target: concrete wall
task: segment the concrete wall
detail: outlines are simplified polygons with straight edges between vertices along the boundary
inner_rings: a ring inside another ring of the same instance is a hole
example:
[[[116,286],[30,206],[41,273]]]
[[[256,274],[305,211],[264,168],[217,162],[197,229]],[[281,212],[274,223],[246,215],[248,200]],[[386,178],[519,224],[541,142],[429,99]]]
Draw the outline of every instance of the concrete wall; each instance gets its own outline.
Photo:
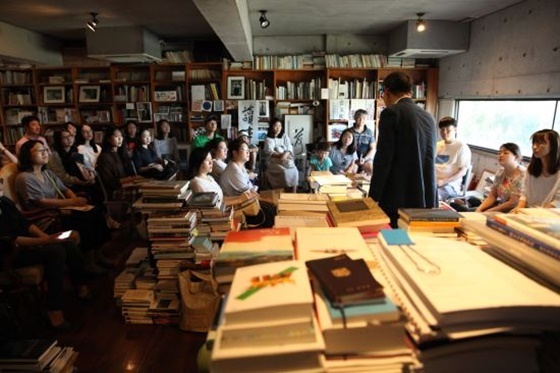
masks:
[[[440,59],[438,118],[454,114],[454,99],[467,98],[553,98],[560,99],[560,0],[528,0],[475,21],[471,26],[470,48],[468,52],[454,56]],[[485,169],[496,170],[498,166],[495,154],[473,150],[473,172],[479,176]]]
[[[0,56],[6,56],[10,58],[23,61],[34,64],[59,66],[62,65],[62,60],[61,47],[60,43],[52,39],[31,31],[2,22],[0,22]]]
[[[387,54],[388,46],[388,36],[368,35],[359,35],[344,34],[340,35],[320,35],[300,36],[278,37],[253,37],[253,53],[256,55],[280,55],[309,53],[319,51],[323,51],[334,54]]]

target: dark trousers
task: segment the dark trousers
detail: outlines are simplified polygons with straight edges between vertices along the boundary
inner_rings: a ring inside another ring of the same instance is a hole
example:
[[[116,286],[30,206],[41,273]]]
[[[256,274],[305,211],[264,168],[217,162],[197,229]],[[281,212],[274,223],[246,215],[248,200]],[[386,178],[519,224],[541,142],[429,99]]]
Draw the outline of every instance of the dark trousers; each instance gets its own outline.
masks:
[[[107,226],[106,221],[101,208],[95,207],[94,209],[85,212],[79,211],[72,211],[70,215],[64,215],[62,224],[65,229],[70,229],[78,231],[81,237],[80,246],[84,252],[97,249],[107,241],[110,237],[110,231]]]
[[[67,268],[72,281],[76,285],[82,285],[86,282],[87,278],[85,270],[85,259],[80,251],[79,247],[70,242],[62,242],[59,244],[53,244],[41,246],[29,247],[22,247],[14,259],[14,265],[17,267],[23,267],[33,265],[43,265],[44,269],[44,275],[48,285],[46,297],[46,308],[51,311],[63,309],[64,301],[64,281],[65,269]]]

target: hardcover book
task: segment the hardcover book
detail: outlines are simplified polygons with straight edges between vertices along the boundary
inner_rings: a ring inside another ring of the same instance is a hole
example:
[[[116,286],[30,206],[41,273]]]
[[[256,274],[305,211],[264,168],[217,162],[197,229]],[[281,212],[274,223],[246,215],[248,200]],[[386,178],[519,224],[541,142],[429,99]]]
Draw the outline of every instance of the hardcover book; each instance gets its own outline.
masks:
[[[296,230],[296,256],[298,260],[306,261],[316,259],[330,257],[342,254],[346,254],[353,259],[364,259],[369,265],[373,266],[375,261],[371,252],[357,227],[298,227]]]
[[[388,217],[375,201],[369,197],[365,198],[338,201],[331,201],[327,202],[330,215],[336,227],[355,226],[383,226],[390,223],[390,219]]]
[[[214,192],[198,192],[192,194],[186,202],[189,207],[211,207],[215,206],[218,201],[218,194]]]
[[[423,208],[405,208],[398,210],[399,215],[405,222],[409,223],[414,221],[447,222],[458,222],[462,217],[459,213],[452,209],[442,208],[425,209]]]
[[[359,259],[353,260],[345,254],[322,259],[311,260],[306,262],[308,268],[319,283],[326,296],[334,305],[339,306],[373,303],[384,297],[383,287],[380,283],[376,281],[363,259]]]

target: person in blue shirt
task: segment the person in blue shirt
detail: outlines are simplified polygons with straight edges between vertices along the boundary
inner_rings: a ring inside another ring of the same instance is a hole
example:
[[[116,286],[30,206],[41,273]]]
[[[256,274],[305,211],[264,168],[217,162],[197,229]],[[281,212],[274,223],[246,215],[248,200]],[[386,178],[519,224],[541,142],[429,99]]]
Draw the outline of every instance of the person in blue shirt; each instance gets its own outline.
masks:
[[[329,171],[333,164],[329,156],[330,149],[330,145],[327,141],[318,143],[314,153],[311,157],[310,162],[311,167],[311,171]]]

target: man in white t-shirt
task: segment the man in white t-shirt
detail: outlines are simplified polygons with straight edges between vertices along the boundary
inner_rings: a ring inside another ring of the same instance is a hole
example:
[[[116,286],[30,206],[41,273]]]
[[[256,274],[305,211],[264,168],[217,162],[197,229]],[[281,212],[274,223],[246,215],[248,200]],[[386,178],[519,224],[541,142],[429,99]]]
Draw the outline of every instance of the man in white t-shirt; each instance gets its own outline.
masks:
[[[436,154],[436,173],[438,188],[438,193],[440,200],[446,200],[454,197],[461,193],[461,184],[463,176],[465,175],[471,162],[471,152],[467,144],[456,139],[457,131],[457,123],[455,119],[450,117],[445,117],[440,120],[438,125],[440,132],[441,140],[437,143]]]

